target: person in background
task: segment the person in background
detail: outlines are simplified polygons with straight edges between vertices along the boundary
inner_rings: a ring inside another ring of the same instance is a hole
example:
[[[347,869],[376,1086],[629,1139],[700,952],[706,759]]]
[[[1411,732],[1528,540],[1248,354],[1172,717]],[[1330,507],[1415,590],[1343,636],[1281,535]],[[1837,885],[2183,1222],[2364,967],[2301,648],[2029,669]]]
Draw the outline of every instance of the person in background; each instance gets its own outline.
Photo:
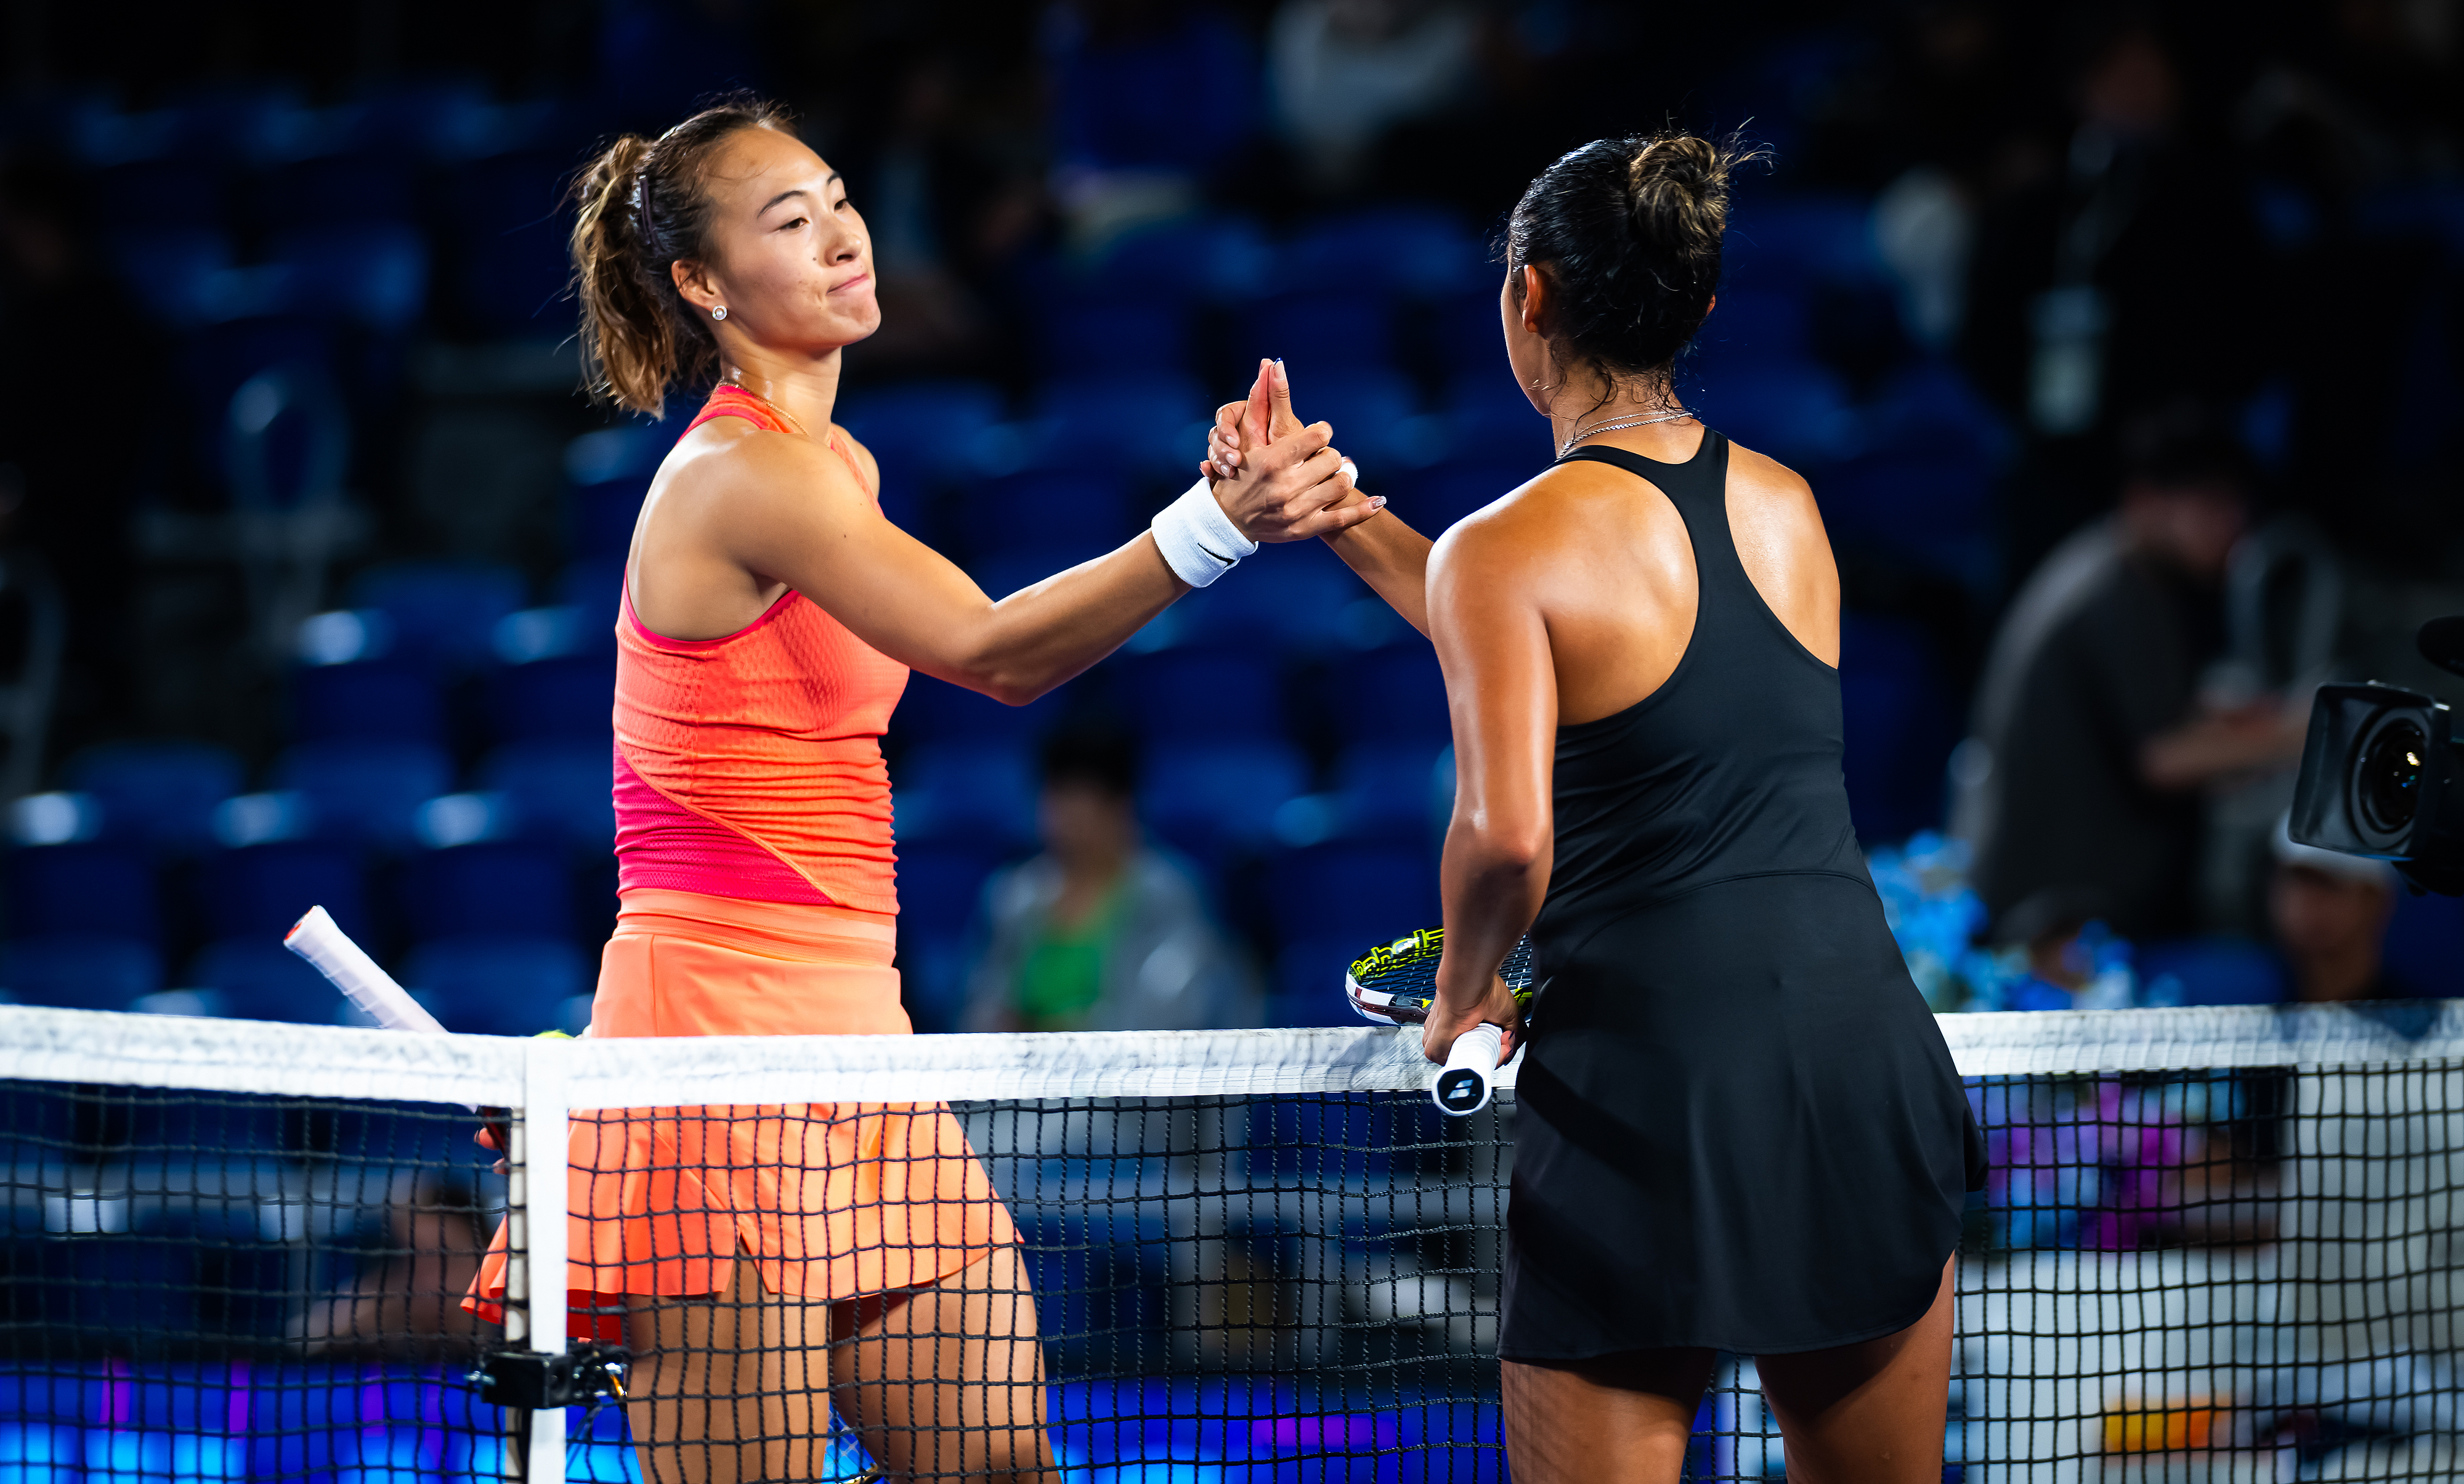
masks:
[[[477,1356],[483,1336],[481,1323],[460,1302],[478,1272],[486,1240],[473,1194],[465,1185],[425,1177],[407,1200],[389,1206],[385,1244],[368,1251],[361,1273],[342,1292],[311,1305],[301,1317],[299,1335],[309,1354],[379,1356],[405,1361],[458,1360]]]
[[[1044,747],[1039,815],[1045,853],[994,875],[984,896],[983,954],[971,970],[967,1029],[975,1030],[1184,1030],[1254,1024],[1256,989],[1246,966],[1208,918],[1199,888],[1184,867],[1145,844],[1134,811],[1135,760],[1129,739],[1115,731],[1087,728],[1057,733]]]
[[[1267,78],[1275,128],[1293,148],[1293,158],[1319,189],[1334,195],[1360,186],[1380,136],[1394,124],[1428,116],[1462,103],[1477,74],[1479,19],[1472,7],[1435,0],[1286,0],[1269,24]]]
[[[2408,998],[2409,990],[2388,973],[2384,960],[2385,941],[2396,902],[2397,878],[2394,870],[2383,861],[2321,850],[2296,843],[2280,826],[2275,839],[2276,868],[2269,890],[2269,913],[2277,947],[2287,965],[2292,998],[2301,1002],[2338,1002]]]
[[[2194,408],[2183,407],[2136,425],[2125,441],[2126,470],[2117,514],[2070,537],[2028,580],[2003,620],[1980,686],[1973,734],[1955,764],[1954,831],[1973,844],[1977,891],[1996,919],[2054,892],[2127,938],[2142,940],[2191,931],[2203,786],[2299,757],[2307,707],[2267,695],[2230,707],[2201,702],[2200,675],[2224,648],[2222,579],[2248,520],[2247,476],[2239,447]]]

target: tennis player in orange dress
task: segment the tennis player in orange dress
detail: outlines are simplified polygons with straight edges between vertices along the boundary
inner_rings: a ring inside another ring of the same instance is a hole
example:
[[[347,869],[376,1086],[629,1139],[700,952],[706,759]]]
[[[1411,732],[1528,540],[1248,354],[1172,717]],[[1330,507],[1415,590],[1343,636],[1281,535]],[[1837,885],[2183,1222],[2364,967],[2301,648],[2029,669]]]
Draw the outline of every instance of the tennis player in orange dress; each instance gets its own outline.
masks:
[[[1018,704],[1043,694],[1101,659],[1191,587],[1212,582],[1263,542],[1309,539],[1369,518],[1322,423],[1259,452],[1235,501],[1203,479],[1122,548],[996,602],[954,565],[882,517],[874,459],[831,422],[844,349],[879,326],[869,238],[842,180],[760,102],[742,100],[699,113],[654,141],[620,138],[582,176],[573,248],[584,338],[602,391],[626,408],[654,414],[677,382],[717,383],[655,477],[634,535],[619,612],[614,774],[621,909],[594,997],[591,1036],[909,1033],[893,956],[896,894],[890,781],[878,743],[912,668]],[[623,1340],[637,1355],[627,1406],[649,1484],[751,1484],[820,1477],[833,1398],[887,1473],[1053,1479],[1032,1297],[1010,1220],[955,1119],[938,1104],[620,1109],[576,1117],[571,1142],[569,1275],[577,1333]],[[505,1292],[501,1232],[469,1304],[493,1318]]]

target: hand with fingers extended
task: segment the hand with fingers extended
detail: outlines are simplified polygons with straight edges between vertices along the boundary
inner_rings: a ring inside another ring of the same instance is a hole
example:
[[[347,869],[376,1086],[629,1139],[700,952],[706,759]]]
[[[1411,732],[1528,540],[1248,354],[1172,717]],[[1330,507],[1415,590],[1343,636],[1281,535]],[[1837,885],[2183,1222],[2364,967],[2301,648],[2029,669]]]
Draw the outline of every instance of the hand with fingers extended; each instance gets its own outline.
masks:
[[[1201,473],[1212,481],[1227,514],[1250,539],[1263,543],[1298,541],[1331,534],[1367,521],[1385,505],[1382,498],[1362,497],[1355,488],[1356,467],[1330,445],[1331,428],[1324,423],[1303,426],[1292,412],[1288,379],[1280,362],[1264,361],[1247,400],[1221,408]]]

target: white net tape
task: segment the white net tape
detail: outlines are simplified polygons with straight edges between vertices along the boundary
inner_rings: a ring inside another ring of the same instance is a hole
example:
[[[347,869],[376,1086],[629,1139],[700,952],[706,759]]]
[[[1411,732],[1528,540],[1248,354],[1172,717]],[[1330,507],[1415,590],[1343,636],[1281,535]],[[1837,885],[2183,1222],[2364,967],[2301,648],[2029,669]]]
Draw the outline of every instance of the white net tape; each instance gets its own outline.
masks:
[[[531,1058],[557,1057],[573,1109],[730,1102],[975,1100],[1421,1091],[1438,1070],[1420,1056],[1417,1033],[1383,1028],[913,1036],[839,1036],[544,1041],[0,1007],[0,1078],[297,1096],[521,1106]],[[2358,1008],[2313,1006],[1944,1015],[1938,1018],[1961,1074],[1978,1076],[2181,1071],[2227,1067],[2365,1067],[2464,1057],[2464,1001]],[[1517,1067],[1507,1067],[1497,1085],[1511,1090]]]

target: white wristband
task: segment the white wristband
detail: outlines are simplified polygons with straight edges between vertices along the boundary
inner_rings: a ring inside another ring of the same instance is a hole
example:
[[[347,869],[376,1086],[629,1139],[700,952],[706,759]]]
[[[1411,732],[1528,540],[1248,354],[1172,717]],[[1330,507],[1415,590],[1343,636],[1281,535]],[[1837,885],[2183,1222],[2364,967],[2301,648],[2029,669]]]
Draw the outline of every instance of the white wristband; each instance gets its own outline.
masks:
[[[1167,565],[1180,580],[1194,587],[1205,587],[1258,548],[1258,543],[1245,538],[1220,506],[1206,478],[1201,477],[1183,495],[1155,514],[1151,529]]]

